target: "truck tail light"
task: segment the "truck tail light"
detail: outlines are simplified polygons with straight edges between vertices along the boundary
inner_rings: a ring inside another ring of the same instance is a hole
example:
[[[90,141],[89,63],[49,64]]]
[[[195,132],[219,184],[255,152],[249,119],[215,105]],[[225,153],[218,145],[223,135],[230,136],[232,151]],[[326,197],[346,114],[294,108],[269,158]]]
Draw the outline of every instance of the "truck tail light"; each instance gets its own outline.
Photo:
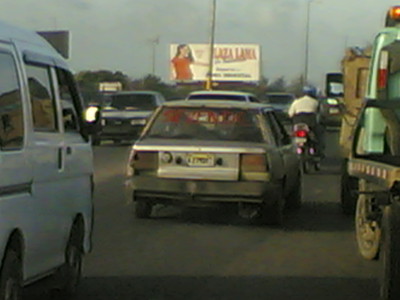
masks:
[[[240,168],[242,172],[267,172],[268,168],[267,159],[265,154],[243,154],[241,155],[240,164]]]
[[[390,18],[397,21],[400,21],[400,6],[394,6],[390,8],[389,13]]]
[[[382,52],[381,50],[380,56],[379,67],[377,77],[377,83],[378,89],[382,89],[386,88],[387,84],[388,74],[388,52],[383,50]]]
[[[158,167],[158,152],[156,151],[140,151],[132,150],[129,156],[128,176],[132,176],[134,174],[139,171],[146,171],[156,170]]]

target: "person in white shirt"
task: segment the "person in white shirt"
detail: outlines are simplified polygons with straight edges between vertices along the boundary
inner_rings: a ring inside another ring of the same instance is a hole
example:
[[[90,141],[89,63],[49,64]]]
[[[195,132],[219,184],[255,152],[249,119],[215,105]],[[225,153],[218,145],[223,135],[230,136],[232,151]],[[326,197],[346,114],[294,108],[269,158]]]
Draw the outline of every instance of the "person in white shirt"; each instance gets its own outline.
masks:
[[[317,89],[312,86],[308,85],[303,87],[303,96],[294,100],[290,107],[289,106],[288,114],[291,119],[293,124],[304,123],[308,125],[311,131],[313,131],[316,137],[317,151],[322,155],[324,149],[323,136],[323,130],[322,126],[318,123],[318,116],[320,107],[320,103],[317,99]]]

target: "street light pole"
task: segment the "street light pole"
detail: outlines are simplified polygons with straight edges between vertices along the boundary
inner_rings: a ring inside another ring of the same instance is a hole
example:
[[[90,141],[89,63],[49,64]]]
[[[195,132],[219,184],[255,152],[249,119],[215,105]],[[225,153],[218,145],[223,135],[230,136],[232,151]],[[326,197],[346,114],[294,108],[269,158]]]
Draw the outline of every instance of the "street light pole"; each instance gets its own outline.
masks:
[[[212,0],[212,11],[211,16],[212,14],[211,22],[210,43],[209,42],[210,51],[209,49],[210,54],[209,58],[209,62],[208,67],[209,65],[206,83],[206,87],[205,85],[206,90],[211,90],[212,88],[212,78],[213,64],[214,50],[215,32],[215,28],[216,8],[216,0]]]
[[[305,57],[304,76],[304,85],[308,83],[308,78],[309,50],[309,45],[310,25],[310,7],[313,0],[308,0],[307,4],[306,19],[306,26],[305,45]]]
[[[159,36],[157,36],[157,37],[149,41],[152,43],[152,75],[156,76],[155,75],[156,67],[155,68],[156,60],[156,47],[159,43]]]

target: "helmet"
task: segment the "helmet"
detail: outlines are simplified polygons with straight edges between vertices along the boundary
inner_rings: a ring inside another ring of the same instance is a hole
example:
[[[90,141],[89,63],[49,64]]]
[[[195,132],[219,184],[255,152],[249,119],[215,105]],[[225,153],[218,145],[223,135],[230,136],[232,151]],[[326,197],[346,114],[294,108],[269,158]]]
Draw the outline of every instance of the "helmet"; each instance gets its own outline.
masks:
[[[314,86],[308,85],[303,87],[303,92],[304,94],[314,98],[317,97],[317,90]]]

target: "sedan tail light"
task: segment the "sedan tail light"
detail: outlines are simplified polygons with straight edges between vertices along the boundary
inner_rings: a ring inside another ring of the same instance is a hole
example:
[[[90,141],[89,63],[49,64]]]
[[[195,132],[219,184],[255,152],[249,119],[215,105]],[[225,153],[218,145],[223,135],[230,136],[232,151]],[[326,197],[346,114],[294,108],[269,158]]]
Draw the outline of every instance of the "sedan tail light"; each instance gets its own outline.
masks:
[[[242,154],[241,157],[240,164],[240,168],[242,172],[267,172],[268,170],[268,166],[267,159],[265,154]]]
[[[157,169],[158,167],[158,152],[156,151],[140,151],[132,150],[129,157],[129,161],[128,176],[131,176],[136,173],[142,171],[153,171]]]

